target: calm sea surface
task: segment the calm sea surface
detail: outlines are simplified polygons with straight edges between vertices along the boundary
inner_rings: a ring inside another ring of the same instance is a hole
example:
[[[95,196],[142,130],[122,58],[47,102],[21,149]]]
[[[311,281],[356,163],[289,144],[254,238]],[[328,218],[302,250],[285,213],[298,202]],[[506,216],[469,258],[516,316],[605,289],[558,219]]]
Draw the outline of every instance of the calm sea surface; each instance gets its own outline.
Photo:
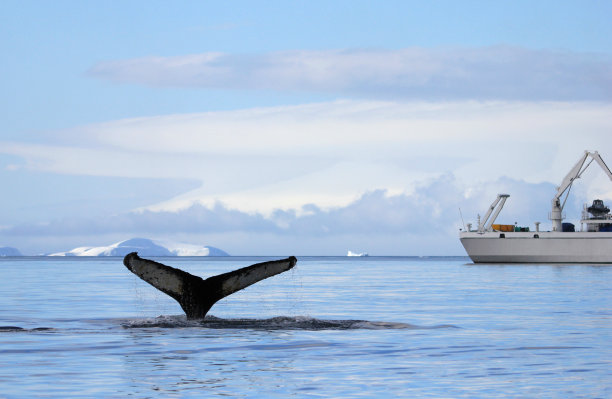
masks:
[[[358,258],[300,257],[295,269],[254,285],[215,304],[210,313],[216,317],[202,321],[187,321],[175,301],[138,279],[122,265],[122,258],[0,258],[0,397],[238,397],[472,397],[612,398],[612,265],[474,265],[466,258]],[[228,258],[157,258],[161,262],[205,277],[273,258],[232,257]]]

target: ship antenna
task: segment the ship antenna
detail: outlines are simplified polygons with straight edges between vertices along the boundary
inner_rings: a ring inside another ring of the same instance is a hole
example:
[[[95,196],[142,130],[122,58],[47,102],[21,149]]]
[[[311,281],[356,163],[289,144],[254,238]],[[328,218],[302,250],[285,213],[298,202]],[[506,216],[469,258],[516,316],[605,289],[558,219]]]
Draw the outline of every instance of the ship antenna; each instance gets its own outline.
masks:
[[[463,229],[466,230],[465,225],[462,214],[460,207],[459,206],[459,211],[463,226]]]

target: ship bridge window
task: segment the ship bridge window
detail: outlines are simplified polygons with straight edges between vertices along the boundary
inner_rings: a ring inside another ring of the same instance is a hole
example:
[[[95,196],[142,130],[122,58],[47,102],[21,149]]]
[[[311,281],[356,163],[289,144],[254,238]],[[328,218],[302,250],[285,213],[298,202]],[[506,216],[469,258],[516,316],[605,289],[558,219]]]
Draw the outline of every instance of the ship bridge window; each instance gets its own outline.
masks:
[[[505,234],[504,233],[500,233],[499,238],[505,238]]]
[[[535,238],[539,238],[539,234],[534,234],[533,238],[534,237]]]

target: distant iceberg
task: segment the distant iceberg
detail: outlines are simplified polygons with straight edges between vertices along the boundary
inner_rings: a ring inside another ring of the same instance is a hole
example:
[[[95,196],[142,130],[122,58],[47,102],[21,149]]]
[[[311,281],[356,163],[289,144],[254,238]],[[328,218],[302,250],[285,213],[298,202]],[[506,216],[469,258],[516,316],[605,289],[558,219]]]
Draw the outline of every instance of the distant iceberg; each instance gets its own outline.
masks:
[[[133,238],[106,246],[96,247],[78,247],[66,252],[61,252],[49,254],[48,256],[124,256],[131,252],[137,252],[141,256],[230,256],[224,251],[214,247],[172,242],[156,241],[144,238]]]
[[[351,257],[365,257],[369,256],[368,253],[359,253],[353,252],[350,250],[348,250],[347,256]]]
[[[18,249],[11,247],[0,247],[0,257],[20,256],[23,256]]]

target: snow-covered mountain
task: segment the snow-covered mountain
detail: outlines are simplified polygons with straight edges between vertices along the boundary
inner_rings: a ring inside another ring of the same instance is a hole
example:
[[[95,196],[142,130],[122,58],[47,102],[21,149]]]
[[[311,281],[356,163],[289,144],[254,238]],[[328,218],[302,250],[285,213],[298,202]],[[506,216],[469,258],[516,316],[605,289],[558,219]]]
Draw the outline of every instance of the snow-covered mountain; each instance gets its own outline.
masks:
[[[106,246],[98,247],[78,247],[66,252],[62,252],[50,254],[48,256],[124,256],[131,252],[138,252],[139,256],[230,256],[226,252],[214,247],[189,244],[160,241],[156,241],[144,238],[133,238]]]
[[[22,256],[22,255],[18,249],[11,247],[0,247],[0,256],[4,257],[11,256]]]

